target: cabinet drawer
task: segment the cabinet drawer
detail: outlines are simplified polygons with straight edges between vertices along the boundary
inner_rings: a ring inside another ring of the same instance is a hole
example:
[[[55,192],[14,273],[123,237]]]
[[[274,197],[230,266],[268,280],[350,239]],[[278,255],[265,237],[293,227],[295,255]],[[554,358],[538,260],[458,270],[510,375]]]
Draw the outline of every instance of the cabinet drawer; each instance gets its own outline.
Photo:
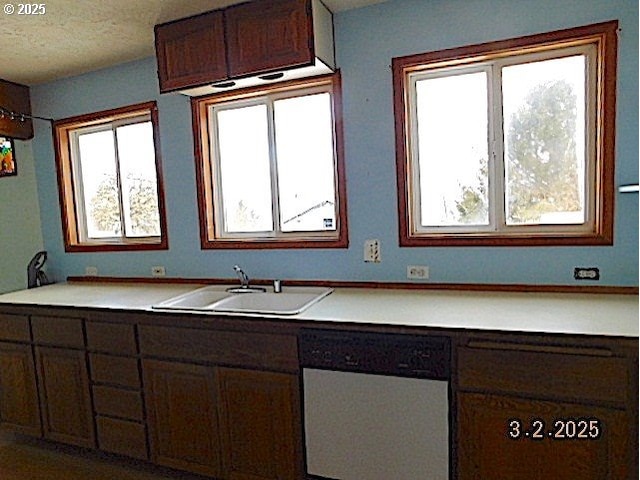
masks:
[[[578,348],[571,354],[462,347],[458,349],[458,380],[459,388],[492,392],[510,393],[520,396],[539,396],[584,402],[591,402],[624,405],[629,380],[625,361],[620,358],[577,354]]]
[[[295,335],[267,334],[246,332],[235,332],[152,326],[141,325],[139,329],[140,348],[143,355],[192,361],[280,370],[294,372],[298,372],[297,347],[297,340]]]
[[[88,350],[117,354],[128,355],[136,355],[137,351],[134,328],[134,325],[120,324],[115,324],[90,321],[86,323],[87,345]]]
[[[99,449],[108,452],[116,453],[130,457],[146,460],[148,459],[148,454],[145,429],[142,424],[125,420],[121,420],[98,416],[96,419],[98,442]]]
[[[84,337],[81,319],[72,318],[41,316],[32,316],[31,321],[34,343],[42,345],[50,345],[62,347],[80,348],[84,348]]]
[[[91,378],[94,383],[102,383],[140,389],[141,385],[138,362],[135,358],[120,357],[100,354],[90,354]]]
[[[30,336],[28,318],[27,316],[23,315],[8,314],[0,313],[0,340],[16,341],[23,342],[30,342]]]
[[[93,386],[92,390],[94,405],[94,409],[97,414],[118,417],[133,420],[142,421],[144,417],[141,394],[139,391],[126,390],[107,386]]]

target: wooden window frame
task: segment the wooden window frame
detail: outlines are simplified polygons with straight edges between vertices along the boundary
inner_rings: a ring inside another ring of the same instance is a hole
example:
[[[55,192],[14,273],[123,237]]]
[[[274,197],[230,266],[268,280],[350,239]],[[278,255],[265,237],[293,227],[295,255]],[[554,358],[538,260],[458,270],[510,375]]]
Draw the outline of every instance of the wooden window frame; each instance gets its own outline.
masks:
[[[65,252],[88,252],[168,250],[167,228],[159,134],[158,109],[155,100],[133,105],[57,120],[53,124],[53,134],[59,196]],[[152,125],[155,156],[160,232],[160,237],[123,238],[117,241],[113,239],[99,239],[83,240],[80,229],[79,216],[75,200],[76,194],[73,167],[71,133],[77,129],[109,123],[148,114]]]
[[[400,247],[449,246],[564,246],[613,245],[615,138],[617,41],[618,21],[614,20],[597,24],[517,38],[394,58],[392,62],[393,77],[399,228]],[[594,205],[586,208],[593,208],[593,229],[586,233],[530,231],[509,233],[480,231],[468,233],[451,232],[443,233],[416,233],[413,226],[411,176],[409,165],[410,151],[408,125],[408,75],[412,72],[438,67],[471,65],[491,59],[532,53],[585,44],[595,44],[597,49],[596,94],[596,122],[594,164]]]
[[[347,206],[342,119],[341,76],[338,72],[329,75],[249,88],[201,97],[195,97],[191,99],[194,140],[194,152],[196,167],[197,193],[200,229],[201,249],[281,249],[304,248],[348,248]],[[247,99],[275,92],[284,92],[310,88],[330,84],[334,119],[334,150],[336,181],[336,191],[337,208],[336,213],[337,235],[330,238],[315,237],[304,232],[285,237],[263,237],[244,235],[240,238],[227,239],[216,237],[214,193],[215,184],[214,177],[214,160],[211,156],[211,139],[209,129],[209,112],[211,105],[225,101]]]

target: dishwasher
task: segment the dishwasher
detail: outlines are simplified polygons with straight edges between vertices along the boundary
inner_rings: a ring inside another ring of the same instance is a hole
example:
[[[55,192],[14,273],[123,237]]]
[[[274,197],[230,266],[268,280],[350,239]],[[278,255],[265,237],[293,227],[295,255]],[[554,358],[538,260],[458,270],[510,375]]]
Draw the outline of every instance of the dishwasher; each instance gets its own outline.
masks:
[[[308,329],[302,329],[299,344],[302,370],[306,468],[308,478],[339,480],[445,480],[449,478],[450,426],[449,398],[450,386],[450,343],[447,337]]]

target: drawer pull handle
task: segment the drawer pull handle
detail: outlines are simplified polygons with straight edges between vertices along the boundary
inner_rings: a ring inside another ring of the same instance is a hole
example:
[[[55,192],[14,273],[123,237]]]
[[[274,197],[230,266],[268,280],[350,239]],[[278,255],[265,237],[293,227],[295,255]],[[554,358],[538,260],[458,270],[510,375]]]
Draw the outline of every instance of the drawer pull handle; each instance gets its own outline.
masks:
[[[544,353],[551,353],[575,355],[583,355],[605,357],[612,357],[613,353],[609,350],[605,348],[589,347],[571,347],[548,345],[518,344],[516,343],[503,343],[490,341],[472,340],[466,345],[470,348],[498,350],[524,351]]]

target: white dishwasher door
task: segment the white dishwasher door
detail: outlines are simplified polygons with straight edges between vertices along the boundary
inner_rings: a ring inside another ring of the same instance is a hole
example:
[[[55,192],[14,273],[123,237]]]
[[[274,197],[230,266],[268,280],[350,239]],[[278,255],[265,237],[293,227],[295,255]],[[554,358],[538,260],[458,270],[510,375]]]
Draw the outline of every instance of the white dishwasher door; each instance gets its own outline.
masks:
[[[447,480],[449,476],[449,421],[448,382],[441,381],[304,368],[303,373],[307,472],[312,475],[335,480]]]

